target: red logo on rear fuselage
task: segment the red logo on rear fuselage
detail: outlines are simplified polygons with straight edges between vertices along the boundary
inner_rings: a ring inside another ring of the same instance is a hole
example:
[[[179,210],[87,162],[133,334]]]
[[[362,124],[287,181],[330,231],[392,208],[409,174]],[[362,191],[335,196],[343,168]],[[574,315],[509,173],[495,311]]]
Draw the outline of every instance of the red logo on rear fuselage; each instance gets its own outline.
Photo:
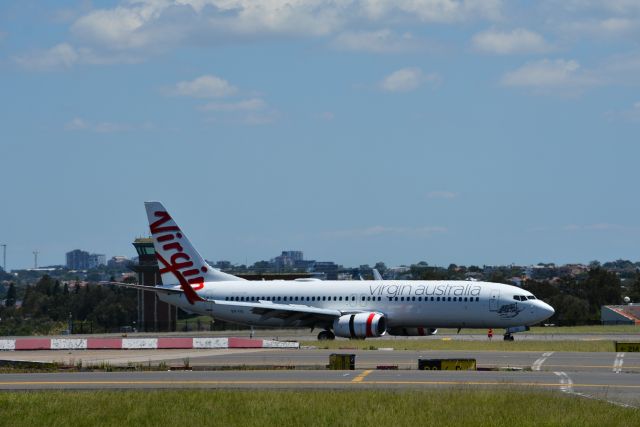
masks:
[[[162,226],[173,218],[165,211],[155,211],[154,216],[160,219],[150,224],[151,233],[157,241],[159,247],[161,245],[163,250],[169,252],[173,251],[168,261],[159,253],[156,250],[156,257],[161,264],[160,269],[160,274],[172,273],[178,280],[189,302],[192,304],[196,301],[202,300],[194,291],[204,288],[204,279],[201,274],[207,271],[207,266],[196,266],[188,254],[184,253],[184,249],[178,240],[182,238],[182,234],[178,226]]]

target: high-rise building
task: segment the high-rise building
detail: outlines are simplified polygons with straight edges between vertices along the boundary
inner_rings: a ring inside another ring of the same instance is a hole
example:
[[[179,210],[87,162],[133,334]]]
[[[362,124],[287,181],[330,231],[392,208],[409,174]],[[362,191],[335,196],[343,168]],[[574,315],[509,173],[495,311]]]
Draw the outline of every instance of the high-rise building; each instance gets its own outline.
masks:
[[[66,253],[66,265],[68,269],[75,270],[84,270],[88,268],[89,262],[89,258],[90,254],[88,252],[76,249]]]
[[[279,270],[291,268],[298,262],[303,261],[303,251],[282,251],[281,255],[274,258],[272,262],[276,268]]]
[[[85,251],[78,249],[76,249],[67,253],[66,254],[66,265],[68,269],[75,270],[84,270],[98,267],[106,264],[106,255],[102,254],[91,254]]]
[[[106,255],[102,254],[90,254],[88,260],[88,267],[89,269],[93,268],[97,268],[97,267],[106,265]]]

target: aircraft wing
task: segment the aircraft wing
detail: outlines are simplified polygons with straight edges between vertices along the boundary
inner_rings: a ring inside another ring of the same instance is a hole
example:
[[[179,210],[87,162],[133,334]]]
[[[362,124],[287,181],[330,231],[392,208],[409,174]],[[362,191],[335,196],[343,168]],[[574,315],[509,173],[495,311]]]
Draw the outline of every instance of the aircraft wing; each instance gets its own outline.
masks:
[[[148,286],[136,284],[121,282],[102,281],[97,284],[104,285],[114,285],[127,288],[155,292],[167,294],[177,294],[184,293],[182,289],[174,287],[154,286]]]
[[[341,310],[317,308],[305,305],[291,304],[281,304],[273,303],[269,301],[249,302],[226,301],[220,300],[212,300],[213,303],[219,306],[225,306],[241,308],[245,308],[251,311],[252,313],[261,315],[260,321],[265,321],[272,318],[277,318],[285,321],[283,326],[310,327],[322,325],[328,325],[332,324],[334,320],[344,314]]]

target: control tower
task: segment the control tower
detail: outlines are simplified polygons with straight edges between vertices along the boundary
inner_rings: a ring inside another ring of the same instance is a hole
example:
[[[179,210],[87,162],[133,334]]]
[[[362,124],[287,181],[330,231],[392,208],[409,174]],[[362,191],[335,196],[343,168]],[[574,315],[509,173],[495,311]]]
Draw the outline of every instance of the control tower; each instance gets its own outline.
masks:
[[[158,299],[157,294],[151,291],[138,290],[137,307],[137,328],[139,332],[158,331],[175,331],[177,319],[177,308]],[[130,266],[131,270],[135,271],[138,275],[138,283],[147,286],[154,286],[161,283],[160,275],[152,239],[150,238],[138,238],[134,240],[133,244],[138,254],[138,263]]]

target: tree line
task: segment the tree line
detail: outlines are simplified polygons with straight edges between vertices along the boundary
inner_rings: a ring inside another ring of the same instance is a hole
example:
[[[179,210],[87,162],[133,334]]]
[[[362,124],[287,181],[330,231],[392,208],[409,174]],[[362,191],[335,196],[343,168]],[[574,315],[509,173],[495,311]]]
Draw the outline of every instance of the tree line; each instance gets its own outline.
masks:
[[[16,289],[13,283],[9,286],[5,299],[5,306],[0,309],[0,335],[25,335],[55,333],[60,333],[66,329],[70,320],[74,322],[92,322],[98,329],[108,331],[115,330],[124,325],[131,325],[136,319],[136,294],[134,290],[117,287],[88,284],[82,286],[78,283],[70,286],[45,275],[33,286],[29,286],[25,288],[21,307],[16,307]]]

